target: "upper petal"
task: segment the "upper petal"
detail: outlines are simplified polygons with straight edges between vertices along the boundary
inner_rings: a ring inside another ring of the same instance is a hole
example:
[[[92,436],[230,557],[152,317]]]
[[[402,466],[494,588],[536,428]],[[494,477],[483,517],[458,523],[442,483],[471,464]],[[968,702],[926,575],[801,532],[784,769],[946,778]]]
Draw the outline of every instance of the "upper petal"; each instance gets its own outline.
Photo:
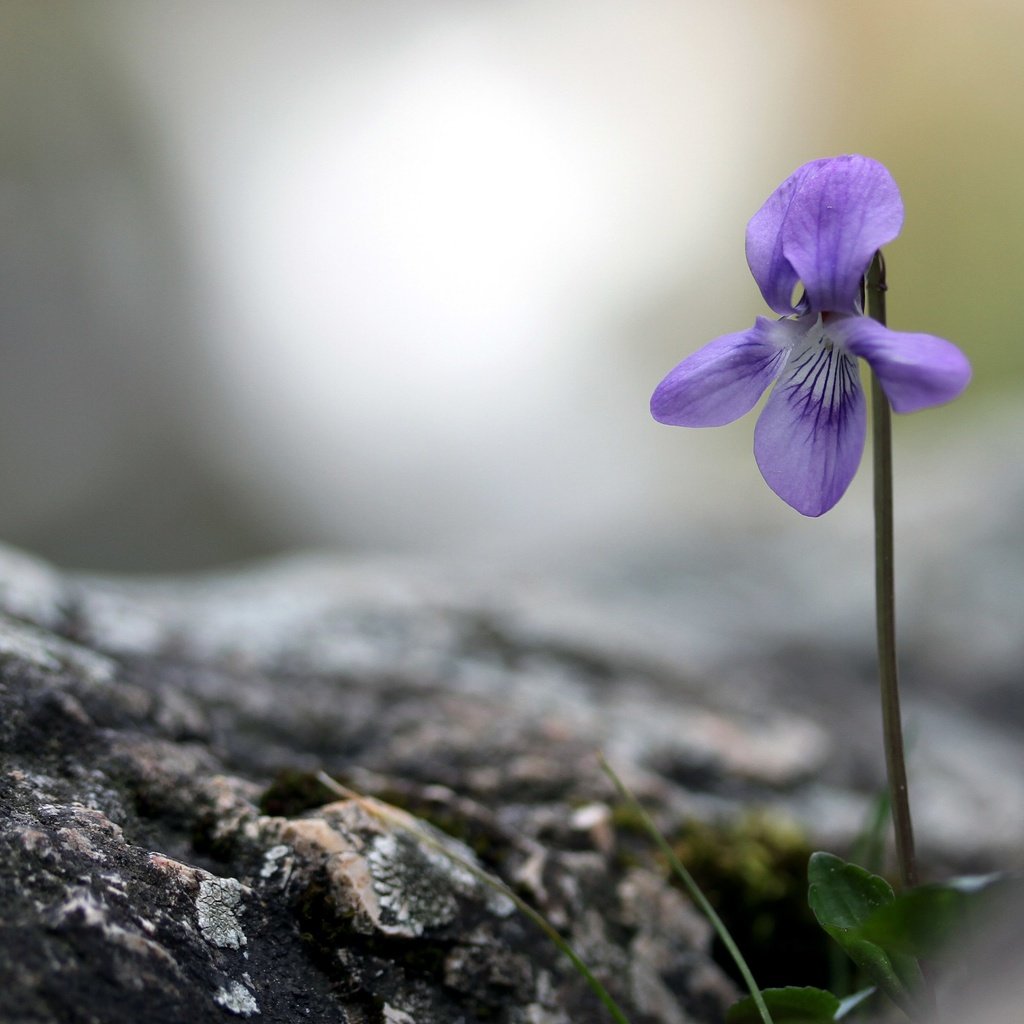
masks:
[[[892,331],[867,316],[839,318],[827,325],[829,336],[837,339],[850,351],[866,360],[873,369],[894,410],[900,413],[907,413],[947,402],[959,396],[966,387],[971,377],[971,366],[965,355],[949,341],[932,335]]]
[[[720,336],[678,364],[661,382],[652,394],[651,411],[655,419],[665,424],[697,427],[722,425],[733,421],[750,411],[781,370],[787,351],[795,341],[792,322],[760,318],[749,331]]]
[[[859,465],[866,436],[866,408],[855,359],[817,333],[808,336],[806,343],[794,349],[755,427],[754,454],[764,479],[781,499],[806,516],[818,516],[829,510],[845,492]]]
[[[806,163],[777,188],[748,224],[746,239],[747,262],[769,307],[783,314],[795,311],[790,299],[798,280],[804,284],[810,311],[854,313],[857,309],[860,283],[875,252],[898,235],[903,222],[903,205],[897,185],[884,165],[862,155],[848,155]]]

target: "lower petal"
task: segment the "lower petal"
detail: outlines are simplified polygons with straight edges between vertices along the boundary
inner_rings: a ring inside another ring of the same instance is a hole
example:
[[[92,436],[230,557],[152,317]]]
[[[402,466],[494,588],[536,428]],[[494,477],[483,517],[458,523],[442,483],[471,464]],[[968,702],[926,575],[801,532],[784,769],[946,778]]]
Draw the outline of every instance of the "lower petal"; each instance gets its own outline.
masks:
[[[858,316],[841,318],[829,324],[828,331],[850,351],[866,360],[874,371],[894,410],[899,413],[908,413],[947,402],[959,396],[966,387],[971,377],[971,367],[963,353],[952,343],[936,336],[891,331],[871,318]]]
[[[655,390],[651,400],[651,412],[655,419],[665,424],[696,427],[723,425],[732,422],[751,410],[779,373],[787,352],[795,339],[793,322],[758,318],[754,327],[748,331],[719,337],[678,364],[662,381]]]
[[[806,343],[793,351],[772,394],[761,413],[755,429],[754,452],[761,473],[772,490],[797,511],[808,516],[819,516],[834,506],[847,489],[861,460],[866,434],[866,404],[860,384],[856,360],[820,336],[811,336]]]

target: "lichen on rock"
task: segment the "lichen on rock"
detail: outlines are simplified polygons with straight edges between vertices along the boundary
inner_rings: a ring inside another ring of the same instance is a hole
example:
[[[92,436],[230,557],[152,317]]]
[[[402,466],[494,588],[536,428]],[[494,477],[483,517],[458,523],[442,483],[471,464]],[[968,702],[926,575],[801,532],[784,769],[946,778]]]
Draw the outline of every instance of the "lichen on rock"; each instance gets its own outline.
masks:
[[[239,915],[242,909],[242,898],[248,889],[233,878],[206,877],[199,882],[199,892],[196,898],[196,909],[199,928],[205,939],[217,947],[239,949],[248,942],[239,920]]]
[[[219,988],[214,995],[214,1001],[225,1009],[241,1016],[247,1017],[261,1013],[253,993],[241,983],[236,981],[230,981],[226,987]]]
[[[711,956],[709,932],[685,898],[652,869],[650,846],[622,814],[594,753],[601,747],[673,838],[692,820],[725,834],[754,807],[801,825],[810,841],[838,849],[858,831],[873,794],[856,759],[836,761],[828,726],[751,696],[729,703],[727,689],[665,667],[672,661],[656,644],[629,648],[598,609],[393,563],[287,562],[204,579],[150,582],[75,578],[0,552],[0,924],[0,982],[13,1024],[93,1019],[109,1024],[222,1024],[228,1016],[255,1016],[269,1024],[564,1024],[602,1020],[602,1011],[580,976],[499,889],[482,882],[477,869],[504,880],[560,929],[635,1022],[705,1024],[719,1020],[734,990]],[[921,847],[954,869],[985,866],[987,836],[1016,851],[1024,832],[1010,815],[986,829],[975,819],[995,812],[979,801],[962,812],[955,839],[922,815]],[[1002,772],[1001,807],[1021,803],[1015,744],[977,722],[956,757]],[[960,780],[949,792],[967,792],[975,779],[947,760],[935,777]],[[338,800],[321,771],[362,795]]]
[[[351,920],[355,929],[414,939],[451,923],[459,914],[459,899],[477,900],[491,912],[506,917],[514,908],[507,896],[483,884],[458,862],[476,861],[472,852],[449,836],[435,837],[436,846],[424,842],[415,833],[390,824],[367,810],[367,802],[346,800],[327,805],[314,814],[295,820],[267,819],[262,826],[266,834],[278,837],[285,848],[293,848],[310,863],[320,863],[330,885],[332,905],[336,914]],[[417,827],[421,835],[432,827],[421,821]],[[450,855],[443,852],[447,845]]]

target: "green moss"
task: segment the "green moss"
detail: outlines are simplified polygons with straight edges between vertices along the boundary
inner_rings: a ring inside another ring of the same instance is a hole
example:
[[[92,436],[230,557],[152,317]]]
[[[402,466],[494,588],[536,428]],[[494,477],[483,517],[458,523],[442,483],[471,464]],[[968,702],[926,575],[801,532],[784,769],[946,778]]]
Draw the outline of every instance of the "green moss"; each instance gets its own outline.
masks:
[[[616,831],[646,838],[647,830],[642,815],[630,805],[620,801],[612,807],[612,823]]]
[[[710,825],[698,822],[690,822],[673,842],[674,850],[694,875],[704,874],[720,888],[723,882],[730,889],[740,888],[751,905],[771,902],[783,897],[792,889],[794,869],[798,877],[800,886],[806,889],[806,863],[811,851],[805,834],[793,822],[762,812],[747,815],[727,825]]]
[[[829,978],[828,941],[807,906],[807,862],[812,850],[804,833],[789,820],[761,811],[720,826],[691,821],[672,842],[673,848],[730,929],[761,986],[812,985],[827,987]],[[730,974],[734,965],[716,941],[715,957]]]
[[[264,814],[285,817],[292,817],[336,800],[338,796],[322,783],[314,772],[295,769],[282,769],[261,796],[259,802],[260,811]]]
[[[375,799],[402,810],[462,843],[484,862],[494,864],[500,861],[505,844],[499,834],[485,823],[460,813],[458,809],[443,801],[422,796],[417,791],[386,788],[370,793]]]

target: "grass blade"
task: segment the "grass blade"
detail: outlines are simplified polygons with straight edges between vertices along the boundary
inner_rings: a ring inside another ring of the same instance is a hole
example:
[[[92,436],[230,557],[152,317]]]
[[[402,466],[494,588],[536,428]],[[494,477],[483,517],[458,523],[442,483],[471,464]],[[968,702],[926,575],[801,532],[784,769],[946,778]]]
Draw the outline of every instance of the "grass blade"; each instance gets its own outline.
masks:
[[[387,823],[409,832],[418,840],[446,857],[486,886],[508,898],[520,912],[539,928],[559,951],[567,957],[608,1012],[615,1024],[631,1024],[628,1018],[605,988],[569,943],[546,918],[498,878],[456,852],[422,826],[414,816],[398,808],[375,799],[366,797],[342,785],[322,771],[317,774],[318,781],[340,797],[356,802],[370,814]]]
[[[670,845],[646,811],[617,775],[608,763],[602,757],[601,767],[611,780],[619,794],[639,820],[666,858],[673,870],[682,881],[690,895],[711,923],[723,945],[727,949],[746,985],[763,1024],[775,1024],[759,988],[743,956],[724,923]]]

